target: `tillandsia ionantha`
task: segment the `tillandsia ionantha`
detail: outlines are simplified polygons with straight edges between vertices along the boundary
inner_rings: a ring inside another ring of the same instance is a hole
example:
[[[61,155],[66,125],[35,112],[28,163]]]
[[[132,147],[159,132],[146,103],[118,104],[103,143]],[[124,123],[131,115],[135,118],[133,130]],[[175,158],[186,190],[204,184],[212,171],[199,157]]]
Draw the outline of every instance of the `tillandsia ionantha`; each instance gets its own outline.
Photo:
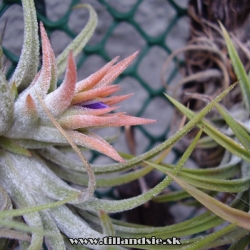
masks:
[[[113,65],[119,58],[115,58],[101,69],[86,79],[76,82],[77,77],[75,64],[72,52],[69,52],[65,79],[59,88],[56,88],[57,77],[56,66],[56,61],[42,22],[40,26],[42,40],[43,56],[43,64],[41,69],[26,89],[19,93],[14,102],[13,93],[9,90],[10,86],[19,86],[23,83],[19,78],[20,74],[17,70],[23,70],[18,67],[8,86],[6,81],[2,81],[7,85],[5,96],[9,103],[4,106],[9,109],[3,113],[2,128],[2,134],[5,138],[18,139],[20,144],[27,148],[39,148],[38,144],[43,143],[47,145],[63,145],[67,143],[65,139],[50,120],[39,102],[38,95],[42,98],[46,107],[52,116],[55,117],[61,127],[67,131],[67,133],[77,145],[96,150],[103,153],[120,162],[124,162],[111,145],[97,135],[88,130],[92,128],[145,124],[156,122],[152,120],[128,116],[124,112],[107,114],[118,108],[115,104],[130,97],[130,95],[107,97],[120,89],[120,85],[110,85],[115,78],[131,63],[137,54],[137,52],[115,65]],[[10,101],[12,97],[12,104]]]
[[[118,56],[98,71],[81,81],[77,82],[77,75],[74,57],[82,48],[90,37],[96,25],[96,14],[90,5],[81,5],[90,11],[90,19],[85,28],[60,56],[56,59],[42,22],[40,28],[42,47],[42,67],[37,74],[39,59],[39,46],[38,27],[35,8],[32,0],[23,0],[24,20],[24,42],[19,62],[9,83],[1,69],[0,74],[0,88],[1,92],[0,103],[1,108],[0,123],[0,161],[1,165],[0,176],[0,184],[3,188],[2,193],[10,197],[12,202],[17,209],[47,203],[50,199],[57,200],[62,200],[73,194],[77,194],[76,199],[71,199],[70,203],[80,203],[90,198],[93,194],[95,187],[95,179],[92,171],[85,159],[81,157],[86,168],[85,173],[89,175],[87,192],[80,192],[64,182],[51,171],[40,153],[44,151],[47,155],[58,149],[54,147],[62,146],[77,145],[98,151],[121,163],[125,162],[112,146],[98,135],[90,131],[91,128],[99,128],[129,125],[147,124],[155,122],[155,120],[134,117],[127,115],[123,112],[109,113],[119,107],[114,105],[130,97],[132,95],[114,96],[109,96],[118,91],[120,86],[111,84],[129,65],[135,59],[137,52],[117,64]],[[24,215],[24,219],[29,226],[39,228],[55,229],[55,225],[51,218],[60,223],[56,217],[46,212],[40,214]],[[71,223],[76,223],[77,231],[82,232],[89,237],[98,236],[90,227],[87,233],[85,222],[74,222],[74,216],[70,219],[64,214],[66,221],[71,220]],[[35,233],[32,236],[29,249],[41,249],[42,236]],[[54,249],[66,249],[60,236],[57,243],[47,243]],[[67,67],[63,83],[57,89],[57,78]],[[23,239],[27,240],[27,236],[14,235],[9,232],[9,238]],[[5,209],[10,209],[12,206],[8,199]],[[66,211],[66,207],[58,213],[60,218]],[[71,237],[77,236],[71,227]],[[67,228],[67,223],[58,227]],[[26,242],[20,244],[25,248]]]

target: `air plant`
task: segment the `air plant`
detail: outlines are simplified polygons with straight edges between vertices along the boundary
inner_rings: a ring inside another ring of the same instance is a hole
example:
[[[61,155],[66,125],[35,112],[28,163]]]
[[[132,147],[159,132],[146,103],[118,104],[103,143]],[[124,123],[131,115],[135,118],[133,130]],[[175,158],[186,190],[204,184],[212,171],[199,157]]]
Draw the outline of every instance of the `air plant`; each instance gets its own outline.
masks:
[[[242,192],[242,199],[246,199],[249,186],[249,171],[242,167],[248,177],[230,180],[239,170],[239,161],[250,162],[250,156],[248,148],[248,139],[243,142],[244,137],[247,138],[239,124],[233,121],[218,103],[233,89],[236,84],[230,86],[210,102],[197,114],[186,108],[169,96],[166,96],[191,119],[186,125],[160,145],[137,157],[126,155],[127,161],[122,158],[111,145],[90,130],[94,128],[152,123],[154,120],[132,117],[122,113],[109,113],[117,109],[113,105],[131,96],[108,96],[118,91],[120,87],[110,83],[134,60],[136,53],[116,64],[116,58],[85,80],[77,82],[74,58],[81,50],[92,34],[97,22],[96,13],[90,5],[81,5],[89,10],[90,16],[88,23],[82,31],[56,60],[54,54],[42,23],[40,25],[42,44],[42,68],[37,74],[39,48],[37,23],[33,0],[23,0],[25,27],[24,43],[19,63],[11,79],[7,82],[4,73],[0,71],[1,108],[0,125],[0,199],[2,199],[0,217],[0,249],[6,249],[9,242],[5,239],[18,239],[21,249],[41,249],[43,244],[50,249],[111,249],[123,249],[122,246],[91,245],[79,246],[72,244],[69,238],[102,238],[106,236],[116,236],[129,238],[153,237],[165,238],[188,236],[208,230],[226,221],[232,222],[233,224],[205,237],[195,237],[189,240],[182,240],[182,245],[177,249],[204,249],[232,242],[238,240],[241,245],[250,230],[249,215],[245,212],[246,208],[236,199],[229,205],[222,204],[206,193],[213,191]],[[152,199],[157,202],[164,202],[168,200],[177,200],[193,196],[212,211],[174,225],[162,227],[150,227],[128,223],[109,218],[108,213],[116,213],[134,208]],[[189,169],[183,167],[193,151],[200,138],[203,131],[233,154],[219,168],[203,170]],[[107,200],[94,197],[95,187],[112,187],[133,181],[147,174],[154,168],[167,175],[160,183],[146,192],[133,198],[121,200]],[[201,128],[176,165],[164,164],[162,160],[172,147],[195,126]],[[217,130],[203,119],[213,107],[217,107],[227,121],[242,145]],[[97,150],[120,163],[105,165],[90,165],[81,153],[82,147]],[[159,195],[175,179],[187,192],[183,191],[176,193]],[[144,245],[124,245],[124,247],[139,247],[145,249],[158,249],[158,246]],[[57,88],[57,77],[63,73],[66,67],[65,78],[61,86]],[[72,152],[71,147],[81,159],[70,158],[64,152]],[[165,245],[159,248],[176,249],[176,246]],[[143,166],[131,172],[126,172],[139,164]],[[162,152],[159,158],[152,159]]]

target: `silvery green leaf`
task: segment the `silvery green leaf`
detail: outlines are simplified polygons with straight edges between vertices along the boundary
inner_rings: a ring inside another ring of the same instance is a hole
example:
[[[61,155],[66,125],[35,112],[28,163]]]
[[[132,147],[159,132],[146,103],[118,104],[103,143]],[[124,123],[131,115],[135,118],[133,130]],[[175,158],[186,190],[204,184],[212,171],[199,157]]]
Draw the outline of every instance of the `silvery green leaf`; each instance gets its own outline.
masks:
[[[37,71],[39,60],[39,47],[38,30],[36,12],[33,0],[22,0],[23,9],[24,17],[24,40],[22,49],[20,59],[12,77],[10,81],[11,83],[15,83],[20,89],[24,89],[30,84],[37,73]]]
[[[235,48],[232,41],[231,40],[229,35],[223,25],[220,22],[220,26],[226,43],[230,58],[235,72],[239,81],[240,86],[246,108],[249,112],[250,108],[250,83],[246,72],[243,65]]]
[[[11,92],[10,87],[2,71],[0,69],[0,114],[1,112],[0,119],[0,135],[5,133],[9,128],[11,125],[13,121],[14,104],[14,100],[12,95]]]
[[[45,242],[47,247],[54,250],[66,250],[62,235],[61,234],[53,220],[49,214],[48,211],[41,211],[40,214],[44,227],[45,230],[48,230],[54,233],[56,235],[50,236],[45,236]]]
[[[89,20],[86,26],[85,27],[78,35],[65,49],[57,58],[58,75],[61,75],[64,71],[66,67],[66,65],[67,57],[70,51],[73,51],[73,55],[76,56],[83,48],[89,40],[91,37],[97,25],[97,15],[94,9],[88,4],[82,4],[75,7],[78,7],[87,8],[89,12]]]
[[[8,154],[1,151],[0,154],[1,155],[0,159],[0,181],[2,185],[9,193],[11,198],[17,207],[24,207],[35,206],[36,204],[34,200],[33,195],[23,182],[15,168],[14,164]],[[42,230],[43,228],[42,222],[40,216],[38,212],[35,212],[31,214],[27,214],[23,216],[26,222],[30,227],[34,227],[38,228]],[[33,233],[29,248],[29,250],[34,250],[42,248],[43,236],[37,233]]]

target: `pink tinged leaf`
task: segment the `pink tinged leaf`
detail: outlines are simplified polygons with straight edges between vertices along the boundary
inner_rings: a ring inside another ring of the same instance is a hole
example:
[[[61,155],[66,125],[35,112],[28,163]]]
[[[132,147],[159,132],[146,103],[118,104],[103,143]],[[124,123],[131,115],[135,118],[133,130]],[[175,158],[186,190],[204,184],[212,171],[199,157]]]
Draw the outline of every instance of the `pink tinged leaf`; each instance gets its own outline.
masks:
[[[125,162],[116,151],[113,147],[100,137],[97,135],[90,132],[84,134],[76,131],[69,131],[68,133],[71,138],[72,138],[77,145],[83,146],[100,152],[119,162],[123,163]]]
[[[110,106],[125,100],[129,98],[133,95],[135,94],[132,93],[130,94],[118,96],[114,96],[105,98],[98,98],[97,100],[100,102],[102,102]]]
[[[104,115],[107,117],[108,116],[112,117],[110,116],[114,117],[118,117],[120,120],[119,116],[120,118],[121,116],[126,114],[126,112],[120,112],[116,113],[113,113]]]
[[[45,32],[45,36],[47,37],[48,42],[47,42],[49,54],[51,67],[51,79],[49,91],[50,92],[56,89],[57,85],[57,66],[54,52],[49,41],[44,28],[42,23],[40,23],[40,26],[43,27],[43,30],[41,27],[41,34]],[[34,81],[35,83],[37,79],[40,74],[40,70],[34,79],[31,85],[33,85]]]
[[[97,86],[104,86],[108,85],[114,81],[131,63],[135,58],[139,52],[138,50],[137,52],[136,52],[130,56],[124,59],[124,60],[113,66],[111,68],[99,83]]]
[[[17,109],[19,114],[16,118],[15,122],[17,125],[19,121],[19,123],[20,128],[22,125],[22,131],[23,133],[25,129],[23,128],[30,128],[27,130],[34,129],[35,126],[37,126],[37,121],[38,123],[39,117],[38,112],[36,104],[34,100],[30,94],[29,93],[25,99],[25,102],[21,103],[24,104],[15,110],[17,111]],[[20,125],[21,123],[21,126]]]
[[[112,117],[106,117],[90,115],[77,115],[73,116],[61,118],[58,121],[61,126],[66,129],[76,129],[83,128],[94,127],[105,126],[113,123],[118,117],[110,116]]]
[[[51,44],[49,44],[50,55],[51,65],[51,79],[49,91],[48,91],[49,93],[53,91],[57,88],[57,75],[58,77],[57,69],[57,65],[55,55],[53,50],[51,46]]]
[[[100,93],[99,97],[105,97],[110,95],[120,90],[122,88],[118,85],[114,85],[110,86],[106,86],[100,88],[107,88],[104,92],[103,90],[103,93]],[[107,87],[111,87],[109,88]]]
[[[61,86],[51,93],[47,95],[46,99],[45,100],[46,105],[53,116],[58,116],[64,112],[69,106],[73,97],[75,88],[76,78],[77,80],[76,66],[74,61],[73,54],[71,51],[68,56],[66,73],[65,78]]]
[[[97,84],[99,83],[99,82],[105,75],[112,66],[119,58],[120,57],[115,57],[113,60],[106,64],[106,65],[96,72],[92,74],[87,78],[81,81],[76,84],[75,93],[80,92],[86,90],[88,90],[92,88]]]
[[[114,107],[111,107],[99,109],[92,109],[86,108],[86,110],[89,110],[85,112],[85,114],[89,113],[90,114],[98,116],[99,115],[103,115],[108,113],[120,107],[118,106]]]
[[[37,110],[36,105],[33,99],[29,93],[26,98],[26,99],[25,103],[27,112],[31,114],[37,114]]]
[[[120,86],[118,85],[113,85],[111,86],[104,86],[99,88],[95,88],[90,90],[85,91],[75,94],[71,103],[71,104],[75,104],[90,100],[99,97],[104,97],[112,94],[120,90]]]
[[[110,126],[127,126],[136,125],[149,124],[154,123],[157,121],[155,120],[142,118],[130,116],[122,114],[118,114],[118,118],[119,116],[119,119],[114,119],[113,122],[111,122]],[[117,115],[117,114],[113,114],[116,115]]]
[[[84,107],[78,106],[74,106],[70,108],[69,108],[66,113],[61,117],[64,117],[74,115],[96,115],[96,116],[105,114],[110,112],[121,107],[118,107],[120,106],[104,108],[100,109],[92,109]]]
[[[42,23],[40,23],[41,39],[42,39],[43,63],[42,68],[39,76],[37,80],[34,85],[34,86],[39,93],[42,97],[45,97],[50,86],[51,76],[51,59],[50,55],[51,51],[51,46],[48,38],[46,32]]]
[[[40,75],[41,71],[39,71],[36,75],[32,82],[27,89],[34,85],[37,81]]]

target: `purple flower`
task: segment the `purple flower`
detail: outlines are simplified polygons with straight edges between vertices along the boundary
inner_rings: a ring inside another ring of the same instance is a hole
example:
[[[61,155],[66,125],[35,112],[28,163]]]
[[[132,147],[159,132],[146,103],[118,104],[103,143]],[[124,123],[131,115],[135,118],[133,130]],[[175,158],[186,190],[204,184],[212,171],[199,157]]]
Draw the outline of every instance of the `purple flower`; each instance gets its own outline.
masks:
[[[93,109],[101,109],[110,107],[102,102],[97,102],[93,101],[91,102],[85,102],[81,104],[81,106],[86,108]]]

